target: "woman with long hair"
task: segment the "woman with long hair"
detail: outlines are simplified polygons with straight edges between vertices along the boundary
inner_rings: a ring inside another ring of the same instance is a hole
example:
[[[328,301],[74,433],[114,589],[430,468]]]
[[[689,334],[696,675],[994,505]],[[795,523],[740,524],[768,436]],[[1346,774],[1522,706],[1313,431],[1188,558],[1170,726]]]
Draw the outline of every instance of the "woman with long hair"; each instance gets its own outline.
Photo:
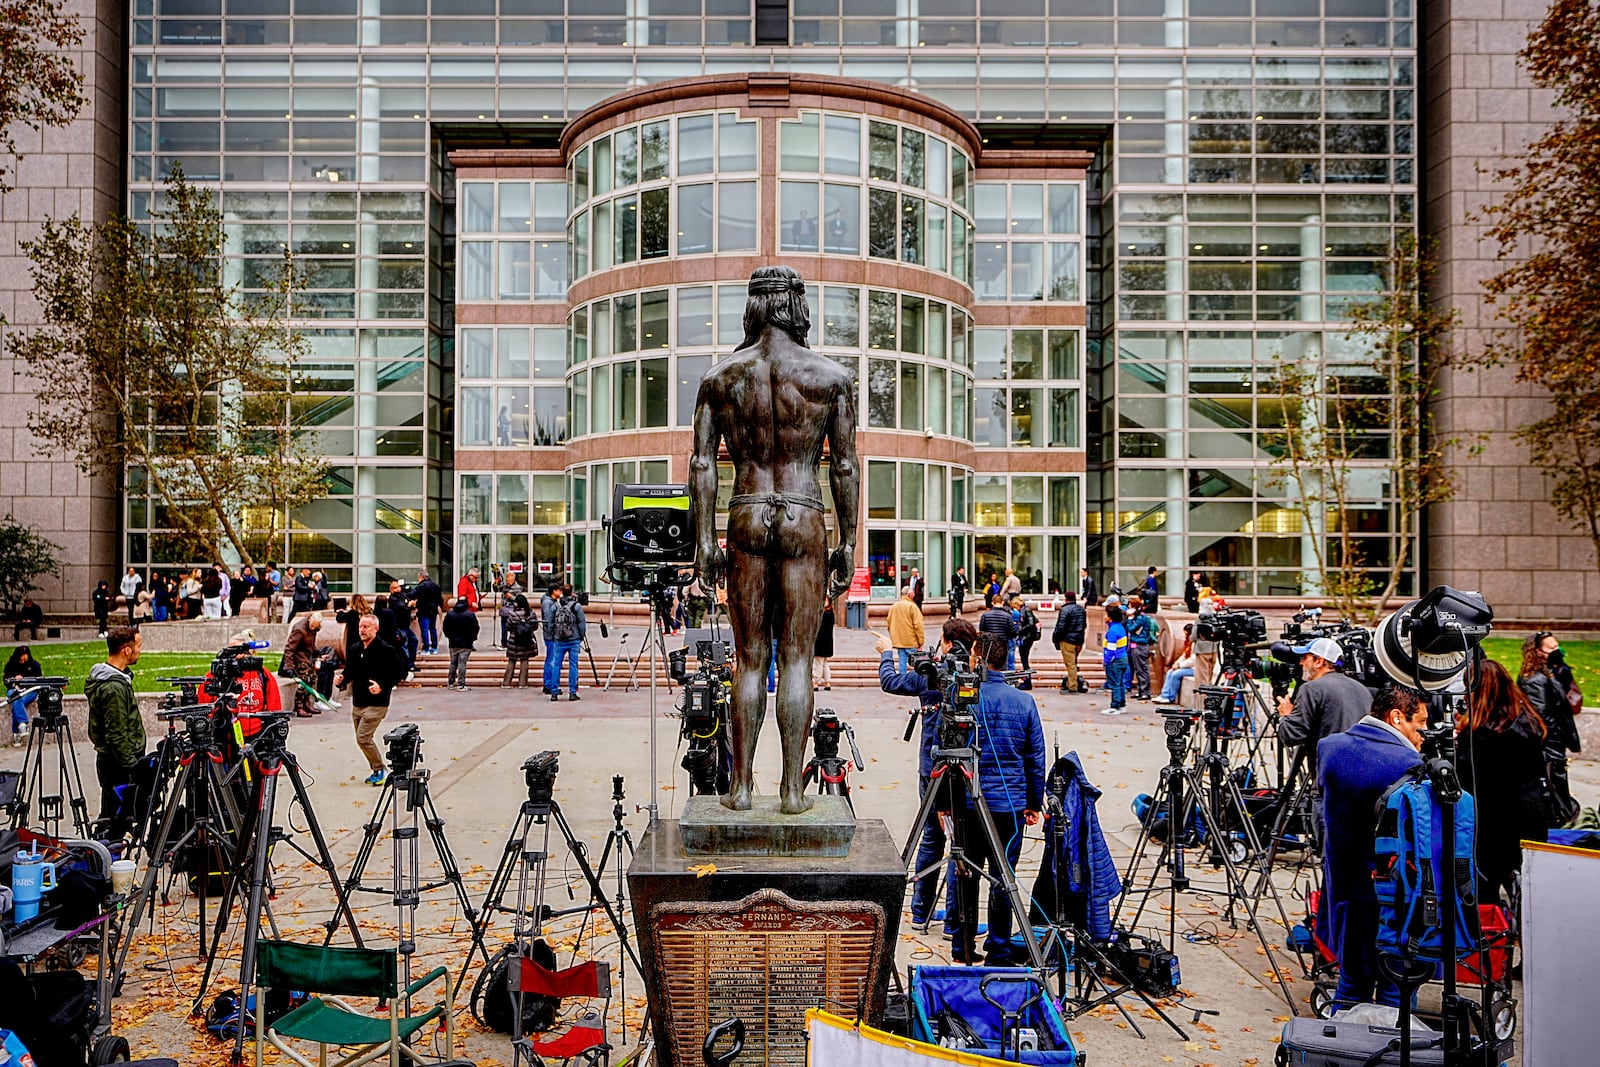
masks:
[[[1464,787],[1473,794],[1476,807],[1476,859],[1481,901],[1491,902],[1512,886],[1513,876],[1521,867],[1521,840],[1546,841],[1551,819],[1547,794],[1545,748],[1548,729],[1537,708],[1501,665],[1489,659],[1480,664],[1467,715],[1458,722],[1458,769]]]
[[[1566,689],[1556,677],[1551,664],[1551,656],[1560,650],[1559,639],[1550,631],[1537,631],[1524,640],[1522,650],[1522,663],[1516,682],[1532,702],[1547,728],[1549,746],[1559,752],[1580,750],[1580,743]]]

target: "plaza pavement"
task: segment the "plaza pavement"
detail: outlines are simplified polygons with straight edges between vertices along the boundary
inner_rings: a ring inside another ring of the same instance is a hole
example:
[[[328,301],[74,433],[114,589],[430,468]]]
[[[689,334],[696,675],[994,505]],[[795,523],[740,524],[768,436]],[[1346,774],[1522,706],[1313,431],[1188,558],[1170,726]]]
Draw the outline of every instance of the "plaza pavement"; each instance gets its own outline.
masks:
[[[625,775],[627,826],[636,840],[644,833],[650,762],[648,692],[595,691],[586,684],[580,703],[553,703],[534,690],[475,689],[465,693],[408,687],[397,690],[385,730],[408,721],[420,724],[432,793],[474,904],[480,903],[526,789],[519,766],[526,757],[547,748],[562,752],[555,795],[579,837],[596,857],[612,824],[611,776]],[[1110,1006],[1070,1022],[1076,1041],[1097,1065],[1193,1064],[1270,1065],[1287,1005],[1270,980],[1269,964],[1248,927],[1229,928],[1216,898],[1193,892],[1181,898],[1177,920],[1184,996],[1169,1012],[1190,1032],[1188,1042],[1177,1037],[1132,996],[1124,1001],[1149,1038],[1141,1041]],[[1120,868],[1138,834],[1128,803],[1137,792],[1152,790],[1167,755],[1154,705],[1134,703],[1124,717],[1103,717],[1104,696],[1037,692],[1047,743],[1080,753],[1090,778],[1105,791],[1098,810]],[[157,909],[155,921],[139,932],[129,985],[116,1003],[116,1031],[132,1040],[136,1053],[173,1055],[186,1065],[226,1062],[226,1049],[185,1016],[198,983],[193,899]],[[900,741],[910,703],[867,688],[817,693],[819,707],[832,707],[854,726],[866,766],[851,778],[858,817],[884,820],[897,840],[903,840],[916,810],[916,746]],[[289,743],[311,780],[310,795],[344,877],[380,792],[360,782],[368,769],[355,747],[348,714],[333,713],[294,722]],[[288,938],[311,939],[331,912],[331,894],[314,870],[280,847],[276,857],[280,894],[273,911]],[[469,938],[452,890],[444,886],[423,894],[417,973],[443,962],[457,971]],[[657,698],[659,817],[675,818],[687,794],[671,699],[664,689]],[[619,948],[605,921],[581,926],[577,917],[554,921],[550,931],[559,948],[617,961]],[[467,1016],[465,990],[457,1002],[465,1054],[483,1067],[512,1061],[506,1037],[483,1033]],[[559,841],[553,846],[547,902],[557,909],[583,897],[583,881]],[[374,944],[393,944],[396,912],[386,896],[362,895],[355,902],[364,934]],[[916,936],[903,924],[898,967],[948,961],[948,942],[937,934]],[[756,761],[762,790],[775,791],[779,763],[775,725],[769,717]],[[621,1013],[633,1042],[643,1007],[642,985],[630,972]],[[1600,790],[1600,765],[1574,763],[1574,792],[1591,804]],[[390,838],[386,828],[378,841],[365,881],[383,885],[390,871]],[[210,988],[211,994],[237,985],[237,923],[227,942],[235,947]],[[1035,830],[1024,849],[1019,878],[1030,887],[1042,847]],[[1305,913],[1288,876],[1279,879],[1291,923]],[[1192,852],[1189,872],[1199,886],[1221,882]],[[1163,897],[1152,901],[1141,925],[1166,927]],[[1271,907],[1265,930],[1276,951],[1285,935]],[[439,867],[427,842],[422,849],[424,876],[438,879]],[[491,948],[507,939],[510,923],[502,917],[489,934]],[[1303,1013],[1309,985],[1293,980],[1290,987]],[[609,1032],[622,1053],[615,1005]],[[289,825],[304,830],[304,814],[287,812]],[[81,745],[79,760],[92,769],[92,752]],[[1298,976],[1294,958],[1280,953],[1279,961]]]

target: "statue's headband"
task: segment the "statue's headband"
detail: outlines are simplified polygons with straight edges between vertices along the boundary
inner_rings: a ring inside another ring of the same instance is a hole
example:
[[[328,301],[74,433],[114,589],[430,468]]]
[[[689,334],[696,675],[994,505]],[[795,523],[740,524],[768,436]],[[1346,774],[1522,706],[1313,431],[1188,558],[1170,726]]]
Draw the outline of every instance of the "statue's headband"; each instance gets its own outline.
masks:
[[[758,278],[752,278],[748,285],[748,295],[794,293],[804,293],[804,281],[798,276],[770,276]]]

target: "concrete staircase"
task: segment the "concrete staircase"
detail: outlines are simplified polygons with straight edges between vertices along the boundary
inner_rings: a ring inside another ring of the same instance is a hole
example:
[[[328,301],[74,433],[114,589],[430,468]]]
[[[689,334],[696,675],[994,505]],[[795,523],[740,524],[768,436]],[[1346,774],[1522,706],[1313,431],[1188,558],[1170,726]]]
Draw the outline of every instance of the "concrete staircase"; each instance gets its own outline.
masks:
[[[878,658],[837,656],[830,660],[831,681],[835,688],[878,688]],[[506,661],[500,648],[474,650],[468,665],[469,686],[497,687],[502,679]],[[1065,676],[1065,668],[1059,654],[1040,644],[1032,657],[1036,671],[1035,688],[1058,687]],[[444,687],[448,676],[449,656],[442,650],[437,655],[418,655],[415,682],[426,687]],[[602,687],[611,671],[615,653],[596,651],[593,656],[593,671],[588,653],[580,655],[580,689],[593,687],[597,671]],[[1101,685],[1104,675],[1098,650],[1080,655],[1080,672],[1091,687]],[[625,659],[618,664],[612,677],[612,688],[624,688],[628,683],[632,665]],[[640,687],[648,686],[650,677],[648,652],[632,675]],[[543,655],[529,663],[529,684],[541,685],[544,659]],[[664,688],[669,682],[666,662],[657,654],[656,681]]]

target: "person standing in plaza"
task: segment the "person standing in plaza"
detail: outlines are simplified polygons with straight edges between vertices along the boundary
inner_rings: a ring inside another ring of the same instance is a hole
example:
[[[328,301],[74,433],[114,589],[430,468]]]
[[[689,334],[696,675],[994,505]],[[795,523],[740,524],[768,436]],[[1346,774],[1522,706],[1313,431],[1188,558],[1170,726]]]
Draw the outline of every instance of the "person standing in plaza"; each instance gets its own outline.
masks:
[[[97,624],[98,636],[104,638],[109,630],[108,619],[112,603],[112,596],[108,581],[102,580],[97,584],[92,597],[93,609]]]
[[[1193,570],[1185,583],[1183,595],[1186,610],[1192,614],[1198,614],[1201,583],[1201,571]]]
[[[1144,610],[1142,598],[1138,596],[1129,596],[1126,623],[1129,642],[1129,663],[1132,688],[1136,699],[1147,702],[1151,698],[1150,681],[1150,656],[1158,635],[1159,627],[1155,618]]]
[[[294,709],[297,717],[310,717],[318,712],[311,695],[317,686],[317,633],[323,624],[321,612],[311,612],[295,620],[289,627],[279,671],[280,675],[296,679],[300,684],[296,687]]]
[[[1075,593],[1069,589],[1063,594],[1065,602],[1059,612],[1052,634],[1052,642],[1062,654],[1066,673],[1061,686],[1063,692],[1082,693],[1088,690],[1079,673],[1078,658],[1086,638],[1087,618],[1083,605],[1079,604]]]
[[[128,613],[129,625],[134,625],[138,594],[142,584],[142,580],[133,566],[129,566],[121,580],[119,590],[125,601]]]
[[[970,588],[970,584],[965,573],[965,565],[958,566],[950,581],[949,602],[952,617],[959,616],[962,612],[965,598]]]
[[[912,599],[919,610],[923,607],[926,584],[917,567],[911,567],[910,572],[910,578],[909,583],[912,590]]]
[[[550,621],[551,647],[547,658],[554,663],[550,670],[551,702],[559,700],[563,659],[567,661],[569,700],[580,701],[578,690],[579,649],[586,634],[586,622],[582,606],[578,601],[570,584],[562,585],[560,598],[553,600]]]
[[[831,690],[831,672],[829,662],[834,654],[834,631],[836,618],[832,601],[826,601],[814,647],[813,676],[813,689]]]
[[[447,690],[468,691],[467,665],[479,634],[479,623],[476,615],[470,608],[466,600],[458,598],[450,611],[445,614],[442,624],[442,628],[449,652],[450,660],[447,681]]]
[[[1017,650],[1022,670],[1031,671],[1030,653],[1032,648],[1042,637],[1042,628],[1036,614],[1028,607],[1024,598],[1019,594],[1012,599],[1012,607],[1018,621],[1018,631]],[[1033,686],[1031,677],[1026,677],[1017,685],[1020,689],[1031,690]]]
[[[1118,715],[1124,711],[1129,677],[1128,634],[1121,608],[1116,605],[1107,605],[1105,609],[1106,627],[1102,657],[1110,696],[1110,705],[1101,714]]]
[[[101,790],[100,819],[109,821],[116,816],[119,807],[116,789],[130,784],[135,767],[145,754],[146,739],[143,722],[134,693],[131,667],[138,662],[142,648],[142,636],[134,627],[119,627],[110,631],[106,638],[108,653],[106,660],[92,667],[84,686],[88,707],[87,734],[96,751],[95,767]],[[113,827],[113,834],[119,836],[127,827]]]
[[[398,578],[390,581],[387,607],[395,622],[397,641],[407,666],[407,681],[410,681],[415,668],[415,660],[419,644],[416,633],[412,629],[412,607],[405,595],[404,588]]]
[[[906,672],[909,656],[914,652],[922,649],[925,638],[925,631],[922,613],[913,600],[912,584],[908,583],[901,588],[901,596],[889,610],[887,620],[888,633],[896,655],[898,672]]]
[[[442,608],[442,592],[438,584],[425,570],[418,573],[418,581],[413,594],[413,604],[419,626],[421,652],[434,655],[438,650],[438,617]]]
[[[506,635],[504,645],[506,664],[500,688],[526,688],[528,684],[529,662],[537,654],[537,639],[540,623],[525,595],[519,592],[510,599],[508,615],[502,608],[502,617],[507,623]]]
[[[456,594],[458,601],[466,600],[469,610],[476,612],[480,609],[481,600],[478,582],[481,573],[477,567],[472,567],[458,582]]]
[[[1006,567],[1005,572],[1005,577],[1000,591],[1002,603],[1009,604],[1012,598],[1022,592],[1022,582],[1011,567]]]
[[[540,617],[545,645],[545,656],[542,673],[543,691],[546,696],[556,695],[559,690],[558,682],[555,676],[556,667],[554,638],[552,632],[552,623],[555,607],[562,595],[562,586],[558,583],[552,582],[540,599]]]
[[[1081,567],[1080,572],[1080,588],[1079,593],[1082,604],[1086,608],[1095,604],[1098,598],[1097,585],[1086,567]]]
[[[312,610],[313,587],[310,569],[306,567],[302,567],[294,579],[292,585],[290,611],[285,621],[292,621],[295,615]]]
[[[352,717],[357,745],[366,757],[372,772],[365,780],[366,784],[380,787],[387,776],[380,751],[373,738],[389,711],[392,691],[404,676],[404,664],[398,649],[379,638],[379,619],[374,615],[363,615],[358,625],[358,640],[348,647],[345,666],[336,679],[336,686],[351,688]]]
[[[1156,567],[1150,566],[1141,588],[1140,595],[1143,601],[1143,610],[1147,613],[1153,615],[1159,611],[1159,603],[1158,572]]]

